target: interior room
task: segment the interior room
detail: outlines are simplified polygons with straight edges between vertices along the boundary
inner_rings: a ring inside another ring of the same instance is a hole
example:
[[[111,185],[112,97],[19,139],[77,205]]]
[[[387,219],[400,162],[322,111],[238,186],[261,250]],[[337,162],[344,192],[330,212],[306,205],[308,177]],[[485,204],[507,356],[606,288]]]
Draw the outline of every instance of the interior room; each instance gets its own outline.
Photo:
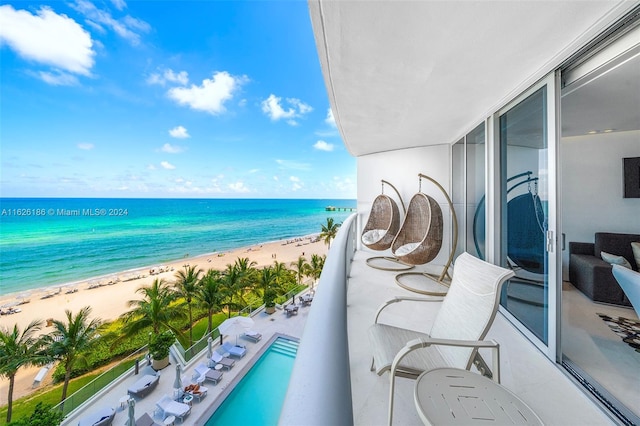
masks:
[[[640,73],[640,48],[637,30],[612,43],[562,74],[564,82],[561,94],[561,116],[562,130],[559,161],[562,206],[561,215],[563,236],[562,273],[563,278],[561,347],[564,365],[581,377],[615,407],[637,422],[640,417],[640,384],[637,373],[640,369],[640,322],[628,299],[614,281],[610,282],[603,278],[595,279],[592,289],[581,271],[585,265],[578,264],[575,253],[582,247],[589,249],[594,258],[598,255],[591,246],[580,246],[575,243],[595,243],[597,233],[623,234],[611,237],[622,245],[619,252],[610,254],[621,255],[638,268],[628,241],[640,241],[640,198],[625,198],[625,160],[640,157],[640,91],[637,77]]]

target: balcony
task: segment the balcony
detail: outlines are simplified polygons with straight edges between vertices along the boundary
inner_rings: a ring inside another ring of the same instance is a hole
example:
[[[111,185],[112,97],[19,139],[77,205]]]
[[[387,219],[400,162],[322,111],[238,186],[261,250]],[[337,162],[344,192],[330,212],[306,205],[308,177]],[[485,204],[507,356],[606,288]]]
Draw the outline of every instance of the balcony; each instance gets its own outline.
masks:
[[[398,295],[416,296],[396,285],[393,272],[374,269],[366,265],[366,259],[376,254],[372,251],[356,249],[356,214],[344,222],[331,248],[305,328],[280,422],[285,425],[333,425],[346,424],[368,425],[385,424],[387,416],[389,385],[389,375],[378,376],[370,371],[371,355],[367,333],[377,309],[385,300]],[[600,408],[560,366],[550,361],[499,312],[487,338],[497,340],[501,346],[501,383],[519,397],[536,412],[545,424],[616,424],[607,412]],[[384,322],[418,330],[422,329],[436,313],[434,307],[427,304],[412,304],[411,308],[395,306],[385,310]],[[401,378],[397,380],[394,424],[422,425],[414,404],[413,393],[414,381]],[[480,352],[490,365],[491,354]]]

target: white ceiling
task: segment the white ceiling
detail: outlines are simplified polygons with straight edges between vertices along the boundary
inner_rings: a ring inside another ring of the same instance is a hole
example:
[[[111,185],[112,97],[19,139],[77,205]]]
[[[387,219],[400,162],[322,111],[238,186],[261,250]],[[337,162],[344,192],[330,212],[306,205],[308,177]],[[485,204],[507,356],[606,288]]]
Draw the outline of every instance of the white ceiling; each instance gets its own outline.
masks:
[[[576,50],[639,2],[609,1],[544,1],[530,0],[508,1],[358,1],[308,0],[320,60],[334,116],[347,148],[355,156],[397,149],[453,142],[474,128],[489,114],[557,66]]]

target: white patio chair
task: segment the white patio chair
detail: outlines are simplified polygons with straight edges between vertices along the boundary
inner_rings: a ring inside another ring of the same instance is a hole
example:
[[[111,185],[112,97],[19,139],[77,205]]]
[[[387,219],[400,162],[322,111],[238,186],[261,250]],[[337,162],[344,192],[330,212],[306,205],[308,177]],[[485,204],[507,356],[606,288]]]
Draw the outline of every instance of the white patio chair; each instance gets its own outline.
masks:
[[[375,322],[369,329],[369,336],[373,352],[373,360],[371,368],[381,375],[386,371],[390,372],[389,425],[392,421],[395,376],[415,378],[424,371],[440,368],[457,368],[469,370],[474,363],[482,374],[492,378],[499,383],[499,346],[496,341],[483,341],[495,317],[499,304],[500,290],[503,283],[514,275],[513,271],[499,267],[476,258],[465,252],[456,260],[451,286],[445,298],[407,298],[397,297],[386,302],[376,313]],[[443,302],[430,329],[426,328],[424,333],[379,323],[380,316],[383,310],[392,304],[404,301],[427,302]],[[492,349],[493,373],[484,362],[478,352],[479,347]]]

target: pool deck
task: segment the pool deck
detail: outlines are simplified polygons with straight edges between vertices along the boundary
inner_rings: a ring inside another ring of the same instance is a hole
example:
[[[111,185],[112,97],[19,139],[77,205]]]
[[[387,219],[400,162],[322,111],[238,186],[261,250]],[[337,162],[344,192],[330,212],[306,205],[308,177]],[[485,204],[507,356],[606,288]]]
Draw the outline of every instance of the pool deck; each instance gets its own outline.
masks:
[[[299,339],[301,338],[309,311],[312,306],[299,306],[298,314],[289,316],[281,309],[270,315],[262,311],[252,317],[255,323],[252,329],[262,335],[262,339],[257,343],[238,337],[238,344],[246,345],[247,353],[242,359],[235,358],[236,364],[230,371],[222,370],[224,378],[216,385],[208,381],[202,384],[208,389],[207,396],[198,401],[193,400],[191,412],[181,424],[178,419],[175,424],[194,425],[200,426],[204,424],[213,411],[215,406],[219,405],[227,394],[226,390],[239,379],[266,349],[275,335],[283,335]],[[139,368],[138,376],[131,373],[120,378],[102,393],[87,401],[83,407],[77,410],[64,420],[62,425],[77,425],[81,419],[108,407],[115,408],[116,414],[112,424],[115,426],[126,425],[128,417],[128,410],[126,402],[127,389],[141,377],[146,374],[156,374],[149,365]],[[148,395],[141,399],[135,397],[135,406],[136,420],[146,413],[153,418],[156,423],[162,425],[164,420],[156,413],[156,404],[164,395],[173,396],[173,386],[176,375],[176,360],[171,356],[169,366],[160,371],[160,380],[156,388]],[[183,367],[182,376],[183,387],[191,383],[195,367],[202,362],[206,363],[206,348]],[[225,341],[235,343],[235,337],[225,337]],[[218,347],[220,338],[214,342],[214,350]]]

